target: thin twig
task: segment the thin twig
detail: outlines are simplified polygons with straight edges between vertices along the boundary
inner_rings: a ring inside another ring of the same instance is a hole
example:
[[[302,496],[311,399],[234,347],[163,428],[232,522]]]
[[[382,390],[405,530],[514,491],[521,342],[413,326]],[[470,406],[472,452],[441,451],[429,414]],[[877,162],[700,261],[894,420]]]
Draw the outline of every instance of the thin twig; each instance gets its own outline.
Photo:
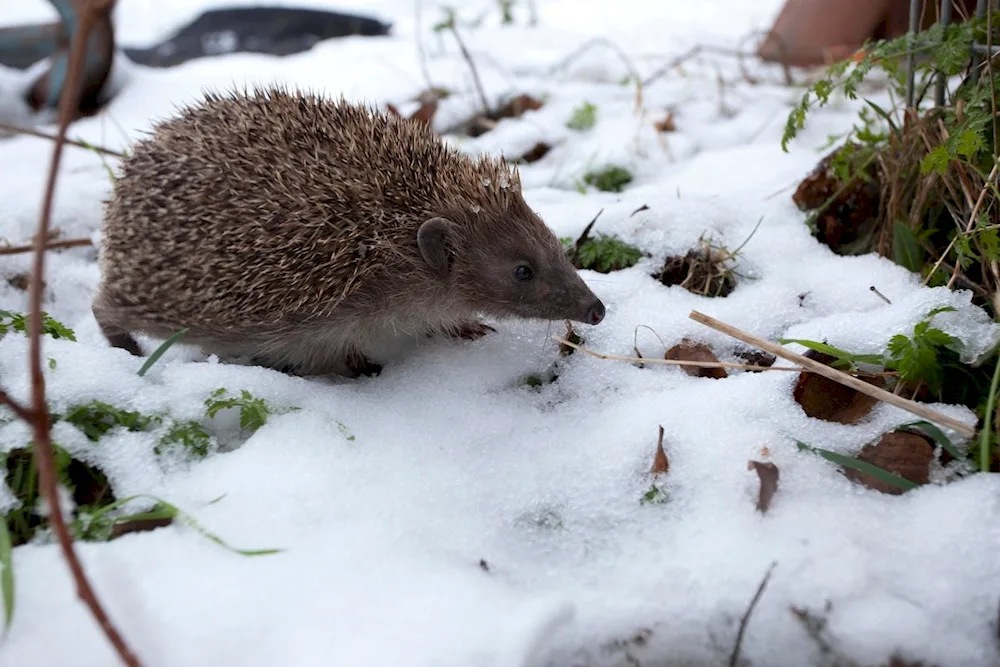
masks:
[[[45,250],[90,246],[94,244],[90,238],[75,238],[69,239],[51,241],[44,246]],[[0,247],[0,255],[10,255],[36,251],[38,247],[34,244],[29,245]]]
[[[432,90],[434,87],[430,75],[427,60],[426,52],[423,44],[422,23],[422,0],[414,0],[414,8],[416,28],[416,37],[419,61],[421,69],[427,88]]]
[[[29,423],[33,422],[34,417],[30,410],[19,403],[12,397],[2,389],[0,389],[0,404],[3,404],[9,407],[15,414],[19,418]]]
[[[986,183],[982,189],[973,208],[966,225],[965,233],[968,233],[974,223],[980,207],[989,189],[989,184],[997,175],[1000,164],[1000,157],[998,157],[986,180]],[[954,236],[940,257],[933,266],[931,271],[927,275],[923,281],[923,285],[927,285],[931,278],[941,266],[948,254],[954,246],[958,238],[963,233],[960,229],[958,233]],[[949,288],[953,283],[958,270],[957,262],[952,277],[948,284]]]
[[[53,135],[34,129],[8,123],[0,122],[0,130],[4,130],[18,134],[30,136],[51,141],[55,141],[57,137]],[[64,140],[66,144],[85,149],[95,151],[102,154],[114,157],[123,158],[128,157],[122,152],[95,145],[81,141],[68,138]]]
[[[747,333],[697,311],[690,311],[689,318],[718,331],[802,366],[808,370],[856,390],[867,395],[919,416],[925,419],[948,427],[970,438],[975,435],[975,429],[962,422],[913,401],[900,397],[841,371],[799,354],[790,351],[783,347]]]
[[[631,357],[606,354],[598,352],[581,345],[573,343],[559,336],[552,336],[553,340],[593,356],[604,360],[625,361],[639,363],[646,363],[666,365],[687,366],[714,368],[728,368],[755,371],[791,371],[800,372],[805,369],[798,367],[771,367],[718,361],[720,362],[674,360],[670,359]]]
[[[56,477],[48,411],[45,396],[45,384],[41,361],[42,299],[46,246],[40,243],[36,248],[30,288],[30,310],[28,322],[32,407],[33,451],[41,489],[47,500],[49,521],[59,543],[76,584],[78,597],[86,604],[124,663],[132,667],[139,667],[140,663],[118,632],[95,595],[75,551],[61,511],[58,485]],[[112,0],[91,0],[82,6],[78,25],[72,40],[66,87],[62,93],[59,104],[59,126],[49,170],[39,222],[38,239],[48,239],[55,190],[66,132],[81,93],[82,73],[86,47],[92,27],[101,13],[110,11]]]
[[[455,16],[453,13],[447,26],[453,34],[464,58],[469,66],[474,82],[475,86],[480,97],[483,113],[488,115],[491,109],[475,64],[458,30]]]
[[[644,86],[648,86],[657,79],[663,76],[673,69],[699,55],[703,50],[702,45],[697,45],[673,59],[652,73],[640,82]]]
[[[730,659],[729,666],[734,667],[738,664],[740,652],[742,645],[744,634],[750,618],[755,608],[763,594],[773,570],[778,563],[772,562],[760,583],[743,616],[740,623],[736,639]]]

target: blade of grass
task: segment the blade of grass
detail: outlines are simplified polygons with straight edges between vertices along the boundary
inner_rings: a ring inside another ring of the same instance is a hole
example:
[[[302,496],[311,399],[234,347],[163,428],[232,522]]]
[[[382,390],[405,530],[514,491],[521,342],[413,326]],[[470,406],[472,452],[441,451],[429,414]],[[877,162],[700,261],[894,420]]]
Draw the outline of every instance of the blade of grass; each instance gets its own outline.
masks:
[[[806,339],[794,339],[782,338],[778,340],[779,344],[786,345],[790,343],[796,343],[814,351],[827,354],[841,360],[857,363],[882,364],[884,360],[881,355],[859,355],[846,352],[828,344]]]
[[[137,494],[117,501],[99,509],[93,513],[94,519],[114,509],[121,507],[133,500],[143,498],[155,501],[162,507],[158,510],[154,509],[134,515],[151,518],[170,518],[179,519],[211,541],[228,550],[245,556],[268,555],[279,553],[283,549],[268,549],[248,550],[235,548],[229,545],[217,536],[211,533],[197,523],[192,517],[175,506],[157,497],[144,494]],[[119,519],[123,521],[132,520],[133,516],[124,516]]]
[[[149,357],[139,370],[137,374],[141,377],[155,364],[164,353],[182,337],[187,333],[188,329],[184,328],[176,332],[163,342]]]
[[[816,447],[797,441],[798,449],[818,454],[831,461],[843,467],[851,468],[870,475],[881,481],[891,484],[905,490],[910,490],[916,488],[920,485],[902,477],[897,474],[855,458],[842,455],[831,451]]]
[[[992,428],[992,417],[994,412],[997,399],[998,384],[1000,384],[1000,355],[998,355],[996,364],[989,391],[984,417],[984,422],[982,430],[980,434],[980,468],[981,472],[989,472],[990,463],[989,450]]]
[[[953,457],[957,460],[961,460],[965,457],[944,433],[936,425],[924,420],[919,420],[904,424],[899,427],[902,430],[911,430],[918,431],[931,438]]]
[[[0,569],[0,594],[3,600],[4,610],[4,629],[9,629],[13,618],[15,593],[14,588],[13,560],[12,551],[12,541],[7,527],[6,520],[0,520]]]

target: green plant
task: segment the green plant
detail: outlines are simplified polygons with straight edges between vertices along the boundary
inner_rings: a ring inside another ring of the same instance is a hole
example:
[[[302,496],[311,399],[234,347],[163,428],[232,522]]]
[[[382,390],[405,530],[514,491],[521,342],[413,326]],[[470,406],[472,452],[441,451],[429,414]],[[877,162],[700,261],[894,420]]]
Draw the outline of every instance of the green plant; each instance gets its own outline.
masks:
[[[174,422],[160,438],[154,448],[154,452],[158,455],[162,454],[172,447],[180,447],[191,456],[198,458],[204,458],[209,454],[214,441],[212,437],[200,422],[192,420]]]
[[[954,311],[950,306],[932,310],[924,319],[915,325],[911,337],[900,334],[893,336],[888,343],[888,355],[885,360],[885,367],[898,371],[900,380],[909,384],[925,383],[932,393],[936,394],[940,391],[944,375],[944,369],[941,357],[942,350],[950,350],[957,353],[961,351],[961,341],[937,328],[932,328],[929,323],[933,317],[941,312]]]
[[[577,268],[594,270],[603,273],[620,270],[633,266],[642,258],[643,252],[637,248],[618,239],[613,236],[600,233],[595,237],[588,237],[578,244],[572,238],[560,238],[561,242]]]
[[[515,0],[497,0],[499,6],[501,11],[501,23],[504,25],[510,25],[514,23],[513,14],[512,10],[515,3]]]
[[[595,171],[588,171],[583,177],[582,183],[598,188],[598,190],[608,192],[622,192],[625,186],[632,182],[633,176],[630,171],[622,167],[611,165]]]
[[[217,388],[205,401],[206,413],[209,418],[213,418],[222,410],[237,408],[240,414],[240,427],[253,433],[266,423],[269,416],[280,412],[299,409],[297,408],[276,408],[263,399],[254,397],[251,393],[245,390],[241,390],[238,396],[227,396],[227,391],[223,388]]]
[[[588,101],[584,101],[581,105],[575,108],[570,118],[566,123],[567,128],[578,131],[583,131],[591,129],[596,124],[596,119],[597,107]]]
[[[842,220],[850,232],[830,245],[837,251],[850,253],[876,251],[908,269],[922,274],[926,284],[971,287],[979,304],[992,309],[989,297],[1000,278],[1000,227],[994,222],[1000,214],[1000,194],[994,180],[1000,157],[1000,72],[990,60],[970,74],[971,41],[986,42],[988,31],[996,44],[1000,35],[983,17],[948,25],[938,24],[923,33],[869,43],[857,61],[847,60],[834,65],[806,91],[789,114],[781,144],[784,151],[805,125],[809,110],[827,104],[837,92],[855,101],[863,83],[875,70],[887,73],[893,104],[887,109],[866,98],[855,123],[831,158],[830,169],[840,187],[814,210],[807,221],[815,230],[819,215],[829,210],[835,218],[858,218],[856,193],[864,182],[874,183],[875,200],[868,222],[858,227],[859,219]],[[948,78],[965,75],[958,87],[944,90],[946,104],[928,109],[921,106],[938,73]],[[914,56],[915,107],[906,108],[907,68],[902,65]]]
[[[0,310],[0,339],[10,331],[27,334],[28,316],[22,313]],[[48,335],[56,339],[64,338],[75,342],[76,338],[73,330],[49,316],[46,312],[42,312],[42,335]]]
[[[128,411],[98,400],[93,400],[87,403],[71,406],[64,415],[53,415],[53,421],[61,420],[72,424],[82,431],[90,441],[96,442],[113,428],[120,426],[131,432],[145,431],[159,420],[155,417],[143,415],[136,411]]]

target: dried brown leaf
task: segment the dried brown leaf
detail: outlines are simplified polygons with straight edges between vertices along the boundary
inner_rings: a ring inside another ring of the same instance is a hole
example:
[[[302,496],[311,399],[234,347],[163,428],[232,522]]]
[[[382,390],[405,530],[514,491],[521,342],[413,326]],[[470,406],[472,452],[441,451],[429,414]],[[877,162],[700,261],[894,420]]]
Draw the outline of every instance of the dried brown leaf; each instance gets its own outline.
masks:
[[[661,120],[654,123],[654,127],[658,132],[663,133],[672,132],[676,131],[676,127],[672,112],[667,111],[665,117]]]
[[[528,151],[519,158],[522,161],[529,163],[533,163],[539,160],[547,154],[551,150],[551,146],[544,142],[538,142]]]
[[[929,480],[929,469],[934,456],[934,443],[924,435],[909,431],[894,431],[883,435],[878,442],[864,446],[856,458],[896,474],[917,484],[926,484]],[[899,495],[906,490],[852,468],[845,468],[844,473],[846,477],[869,488],[888,494]]]
[[[669,349],[665,354],[664,358],[670,360],[705,362],[718,363],[718,359],[707,345],[695,342],[685,338],[678,344]],[[687,374],[696,377],[705,377],[719,379],[727,377],[726,369],[719,367],[702,367],[685,365],[681,367]]]
[[[793,391],[793,397],[807,415],[814,418],[845,424],[855,424],[865,418],[878,403],[878,399],[871,397],[823,376],[809,372],[801,372]],[[832,356],[809,350],[803,355],[827,365],[834,360]],[[859,379],[883,389],[884,380],[880,377]]]
[[[434,116],[438,108],[438,103],[436,99],[432,99],[423,103],[410,117],[411,120],[415,120],[423,123],[429,126],[432,122]]]
[[[757,510],[763,513],[767,512],[769,508],[773,497],[777,490],[779,478],[779,469],[774,463],[768,462],[762,462],[752,460],[748,462],[748,470],[755,470],[758,476],[760,482],[760,486],[757,504]]]
[[[669,470],[669,462],[663,447],[664,429],[661,424],[659,427],[659,435],[655,454],[653,464],[650,470],[651,474],[667,473]]]

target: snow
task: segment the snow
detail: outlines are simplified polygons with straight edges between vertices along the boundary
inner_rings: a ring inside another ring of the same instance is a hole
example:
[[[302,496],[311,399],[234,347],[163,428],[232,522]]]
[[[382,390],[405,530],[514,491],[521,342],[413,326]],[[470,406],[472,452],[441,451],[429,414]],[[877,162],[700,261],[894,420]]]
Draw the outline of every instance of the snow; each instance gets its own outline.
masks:
[[[183,345],[174,346],[143,379],[135,374],[142,361],[105,345],[88,307],[99,274],[91,248],[49,254],[45,309],[76,331],[78,342],[45,339],[47,391],[54,410],[95,399],[149,414],[165,410],[179,419],[198,418],[209,393],[220,386],[300,409],[276,415],[242,443],[230,413],[210,426],[230,447],[196,463],[153,455],[156,434],[112,432],[96,445],[63,423],[54,431],[58,443],[108,471],[118,497],[145,493],[168,500],[237,549],[280,548],[279,554],[248,557],[224,549],[182,524],[76,548],[113,621],[147,665],[495,667],[727,664],[742,614],[772,561],[776,567],[746,631],[742,652],[749,664],[776,667],[822,664],[818,645],[788,610],[794,605],[827,619],[825,640],[858,665],[884,664],[893,652],[934,665],[997,665],[993,623],[1000,586],[1000,480],[975,476],[890,497],[853,485],[825,460],[796,451],[796,439],[846,454],[912,416],[882,403],[865,422],[848,426],[811,419],[791,400],[794,373],[735,374],[723,381],[689,377],[676,368],[647,368],[575,354],[560,361],[558,381],[533,391],[519,381],[550,366],[561,323],[506,323],[478,342],[435,342],[362,381],[294,378],[260,368],[218,363]],[[482,0],[461,6],[467,20],[488,9],[482,28],[463,28],[489,96],[523,92],[547,97],[545,106],[462,144],[466,150],[515,155],[543,139],[559,144],[542,161],[520,168],[526,199],[558,235],[575,236],[602,209],[595,231],[617,234],[651,254],[636,266],[610,275],[581,272],[609,309],[601,326],[579,329],[589,347],[612,354],[656,356],[686,336],[729,351],[734,341],[687,318],[696,309],[759,336],[813,338],[861,352],[880,352],[893,334],[908,332],[932,307],[954,306],[935,321],[981,356],[1000,338],[1000,331],[963,293],[921,287],[918,278],[880,257],[838,257],[811,237],[790,191],[814,165],[827,135],[849,129],[854,105],[838,103],[816,114],[788,155],[779,149],[784,120],[799,91],[781,87],[781,71],[747,62],[760,84],[741,82],[734,59],[708,55],[643,88],[644,115],[635,114],[635,88],[619,83],[633,65],[643,75],[698,43],[734,48],[747,33],[768,27],[781,3],[708,0],[692,3],[537,0],[540,26],[499,26],[495,3]],[[237,53],[162,70],[123,66],[120,92],[103,115],[74,124],[70,135],[119,149],[204,89],[279,81],[380,104],[402,104],[425,87],[417,54],[413,2],[337,2],[393,22],[392,38],[335,40],[283,59]],[[116,665],[110,646],[76,596],[65,563],[54,544],[30,544],[14,550],[17,597],[14,623],[0,645],[0,664],[81,667]],[[0,237],[23,243],[34,233],[51,145],[20,136],[0,142]],[[750,235],[737,269],[748,277],[725,299],[705,299],[649,277],[666,255],[686,252],[705,234],[733,249]],[[103,163],[89,151],[68,148],[63,159],[53,222],[68,237],[94,235],[110,185]],[[467,67],[451,39],[430,32],[443,13],[437,3],[423,2],[421,34],[434,82],[462,92],[444,102],[434,124],[440,130],[460,120],[478,102]],[[120,40],[129,44],[161,39],[210,4],[198,0],[123,0],[115,13]],[[637,176],[623,194],[578,193],[574,185],[589,166],[607,162],[624,165]],[[10,334],[0,341],[0,379],[15,397],[27,395],[26,338]],[[766,516],[754,510],[758,482],[747,460],[772,460],[781,470],[779,490]],[[658,480],[670,502],[643,505],[659,425],[663,425],[671,472]],[[48,20],[51,7],[38,1],[4,4],[0,23]],[[563,125],[584,99],[598,106],[598,124],[582,134]],[[564,67],[560,61],[595,36],[626,50],[628,67],[607,43]],[[26,311],[26,295],[0,280],[0,309]],[[28,441],[24,424],[0,425],[0,452]],[[14,254],[0,261],[4,279],[28,270],[31,256]],[[650,126],[670,109],[679,130],[658,138]],[[972,425],[976,417],[962,406],[934,407]]]

